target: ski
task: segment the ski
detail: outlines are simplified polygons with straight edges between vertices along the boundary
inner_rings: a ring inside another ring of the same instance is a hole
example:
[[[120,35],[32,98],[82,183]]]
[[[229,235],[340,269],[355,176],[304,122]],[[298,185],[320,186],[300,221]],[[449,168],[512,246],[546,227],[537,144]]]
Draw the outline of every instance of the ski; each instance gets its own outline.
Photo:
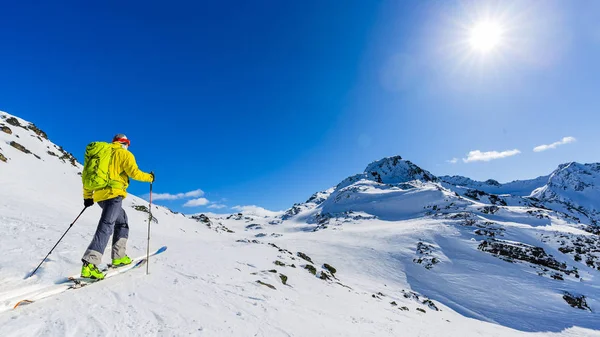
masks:
[[[100,280],[85,278],[81,278],[79,274],[78,274],[67,277],[63,282],[41,289],[29,294],[21,296],[19,300],[14,301],[9,307],[15,309],[24,305],[30,304],[42,299],[61,293],[68,290],[77,289],[102,281]],[[146,255],[135,258],[136,259],[132,259],[132,263],[124,266],[116,267],[109,267],[103,280],[138,268],[148,263]],[[155,251],[150,253],[149,256],[154,256],[166,251],[167,247],[163,246]],[[1,307],[0,311],[3,311]]]

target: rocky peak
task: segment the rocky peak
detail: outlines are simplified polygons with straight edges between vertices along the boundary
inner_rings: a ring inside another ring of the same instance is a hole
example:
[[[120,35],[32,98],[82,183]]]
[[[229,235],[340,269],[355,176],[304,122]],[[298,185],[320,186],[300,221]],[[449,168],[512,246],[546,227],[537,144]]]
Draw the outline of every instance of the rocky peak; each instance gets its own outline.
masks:
[[[592,219],[600,219],[600,163],[582,164],[574,162],[561,164],[550,176],[546,185],[539,188],[532,192],[531,196],[545,202],[553,202],[565,205],[567,210],[575,210],[579,213],[587,216]]]
[[[368,179],[376,181],[380,183],[389,184],[397,184],[417,180],[426,182],[437,181],[437,178],[432,174],[409,161],[403,159],[399,156],[394,156],[381,159],[368,165],[364,172],[367,176]]]
[[[586,189],[591,188],[596,189],[600,187],[600,163],[587,164],[583,164],[572,162],[571,163],[561,164],[551,175],[547,184],[552,188],[566,191],[569,190],[573,190],[579,192],[583,191]]]

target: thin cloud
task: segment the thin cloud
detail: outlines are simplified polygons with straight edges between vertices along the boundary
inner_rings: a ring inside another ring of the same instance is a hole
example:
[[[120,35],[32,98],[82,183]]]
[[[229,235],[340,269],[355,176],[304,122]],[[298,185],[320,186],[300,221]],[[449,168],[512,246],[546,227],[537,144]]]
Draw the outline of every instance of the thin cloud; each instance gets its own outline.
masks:
[[[184,207],[193,207],[204,206],[208,204],[209,204],[210,201],[208,199],[204,198],[196,198],[198,199],[193,199],[186,202],[183,206]]]
[[[241,212],[245,214],[248,214],[258,216],[275,216],[280,215],[284,213],[283,211],[271,211],[259,206],[253,205],[248,205],[242,206],[238,205],[231,208],[234,210],[236,210]]]
[[[562,140],[555,142],[551,144],[543,145],[538,146],[533,149],[534,152],[540,152],[552,149],[556,149],[558,146],[567,144],[572,143],[576,141],[576,138],[572,137],[568,136],[570,137],[566,137],[562,138]]]
[[[222,209],[227,207],[227,206],[223,204],[213,203],[208,206],[209,209]]]
[[[447,160],[448,163],[454,164],[458,163],[458,158],[452,158],[451,160]]]
[[[188,192],[175,194],[165,193],[156,193],[152,196],[154,200],[175,200],[189,198],[193,198],[200,197],[204,195],[204,193],[201,189],[197,189],[197,190],[190,191]]]
[[[489,161],[508,157],[516,155],[522,152],[517,149],[509,150],[500,152],[496,151],[481,152],[480,150],[470,151],[468,154],[467,158],[463,158],[463,162],[467,163],[479,161]]]

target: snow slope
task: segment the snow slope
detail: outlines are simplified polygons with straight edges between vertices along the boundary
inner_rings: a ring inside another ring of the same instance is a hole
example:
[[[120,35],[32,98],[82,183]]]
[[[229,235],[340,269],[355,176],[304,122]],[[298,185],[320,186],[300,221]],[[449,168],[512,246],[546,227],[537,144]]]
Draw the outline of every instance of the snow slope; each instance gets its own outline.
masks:
[[[562,253],[556,235],[563,235],[565,243],[595,237],[578,224],[557,216],[549,210],[518,206],[493,209],[489,205],[459,196],[399,159],[383,165],[378,177],[367,174],[318,194],[283,215],[234,214],[187,217],[154,205],[151,248],[168,245],[168,251],[151,260],[149,276],[139,269],[84,288],[70,291],[14,310],[7,309],[17,300],[80,270],[80,259],[93,234],[101,210],[96,206],[86,211],[35,276],[24,280],[82,209],[80,166],[26,122],[16,117],[19,127],[9,123],[10,115],[0,112],[0,128],[10,128],[10,134],[0,130],[0,152],[8,161],[0,161],[0,275],[0,336],[407,336],[600,336],[597,270],[582,262],[573,260],[575,252]],[[537,264],[521,261],[507,262],[484,250],[493,248],[491,233],[525,252],[537,251],[517,243],[539,246],[566,264],[565,271],[578,267],[578,278],[555,269],[544,271]],[[146,253],[147,202],[131,195],[124,202],[131,226],[129,254],[135,256]],[[572,308],[562,298],[565,291],[585,295],[591,311]],[[17,141],[29,154],[8,144]],[[553,272],[563,275],[563,282],[552,278]],[[393,170],[400,162],[403,172]],[[485,240],[491,245],[479,249]]]

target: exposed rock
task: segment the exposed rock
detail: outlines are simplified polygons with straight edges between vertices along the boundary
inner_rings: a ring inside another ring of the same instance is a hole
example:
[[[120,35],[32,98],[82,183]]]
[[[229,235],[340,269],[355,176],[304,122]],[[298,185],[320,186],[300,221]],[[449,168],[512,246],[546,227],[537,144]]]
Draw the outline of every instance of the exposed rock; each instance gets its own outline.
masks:
[[[47,134],[32,123],[31,122],[27,128],[32,131],[37,135],[45,139],[49,139],[48,138]]]
[[[62,155],[59,159],[63,160],[63,162],[67,162],[71,163],[72,166],[77,167],[77,161],[75,157],[70,153],[66,151],[61,147],[57,148]]]
[[[29,154],[32,152],[30,151],[22,145],[16,142],[12,141],[11,140],[10,145],[13,147],[19,150],[24,153]]]
[[[397,306],[397,303],[394,301],[393,301],[389,303],[393,306]]]
[[[0,130],[10,135],[11,133],[12,135],[12,131],[8,126],[2,125],[1,127],[0,125]]]
[[[584,296],[583,295],[577,296],[572,294],[568,292],[564,292],[563,298],[568,304],[574,308],[578,308],[579,309],[592,311],[590,307],[588,306]]]
[[[7,162],[8,159],[1,153],[0,154],[0,161],[5,162]]]
[[[51,151],[47,151],[47,155],[48,154],[51,156],[57,157],[59,156],[55,153]]]
[[[257,280],[256,283],[258,283],[262,285],[266,286],[274,290],[276,290],[276,289],[273,285],[260,281],[262,280]]]
[[[295,204],[283,214],[282,218],[283,220],[287,220],[293,217],[301,212],[302,210],[301,204]]]
[[[409,161],[404,159],[400,156],[395,156],[382,159],[374,162],[368,165],[364,172],[364,177],[379,183],[390,184],[397,184],[404,183],[415,180],[426,182],[430,182],[437,181],[437,178],[432,174]]]
[[[320,272],[319,273],[318,278],[320,278],[322,280],[330,280],[331,278],[326,272],[322,271]]]
[[[499,204],[503,206],[507,206],[507,204],[505,200],[498,196],[493,194],[490,194],[489,197],[490,202],[494,205]]]
[[[476,200],[480,200],[480,196],[481,197],[488,194],[486,192],[474,189],[471,189],[464,193],[464,196]]]
[[[167,208],[167,210],[171,213],[175,215],[183,215],[182,213],[175,211],[171,210],[173,209]]]
[[[476,230],[475,229],[474,234],[478,235],[485,236],[492,238],[498,236],[503,236],[503,231],[504,233],[505,229],[492,222],[486,221],[484,222],[480,222],[476,223],[476,226],[480,228]]]
[[[148,213],[149,215],[149,210],[147,206],[141,205],[133,205],[135,206],[131,206],[136,210],[141,212]],[[158,223],[158,219],[152,215],[152,222],[157,223]]]
[[[439,259],[435,257],[431,256],[434,249],[433,245],[429,245],[422,242],[418,242],[416,250],[418,257],[414,258],[413,262],[417,264],[421,264],[427,269],[432,269],[435,264],[439,263]]]
[[[282,253],[286,253],[290,255],[293,255],[293,253],[286,249],[283,249],[279,247],[273,243],[269,243],[268,245],[273,247],[277,249],[278,249],[278,251]]]
[[[432,300],[429,299],[424,296],[420,295],[416,293],[415,292],[402,290],[403,296],[408,299],[412,299],[416,301],[421,304],[427,305],[430,309],[437,311],[439,311],[439,309]]]
[[[426,305],[431,309],[437,311],[439,311],[439,309],[432,300],[428,299],[427,299],[423,301],[422,300],[422,304]]]
[[[287,283],[288,277],[286,275],[282,274],[278,275],[280,276],[281,281],[285,286]]]
[[[245,216],[241,213],[235,213],[237,214],[232,214],[227,217],[226,219],[231,219],[240,221],[243,220],[246,222],[249,222],[254,220],[253,218]]]
[[[416,310],[422,312],[422,313],[426,313],[426,311],[425,310],[421,308],[417,308]]]
[[[335,268],[332,266],[326,263],[323,266],[324,269],[328,270],[331,274],[335,274],[337,272],[336,268]]]
[[[482,213],[487,214],[495,214],[499,209],[499,207],[495,206],[484,206],[482,210]]]
[[[542,241],[546,242],[552,240],[557,240],[561,246],[557,249],[564,254],[571,255],[576,262],[584,260],[588,267],[600,270],[600,259],[597,253],[600,252],[600,241],[597,236],[591,235],[579,235],[567,233],[562,233],[557,235],[542,235]],[[595,226],[587,226],[591,228]]]
[[[5,120],[7,123],[16,127],[20,127],[24,128],[19,122],[16,118],[12,117],[10,117]]]
[[[399,308],[400,310],[405,311],[409,311],[409,308],[405,306],[403,306]]]
[[[149,210],[147,206],[143,205],[134,205],[133,207],[135,210],[147,213],[149,213]]]
[[[311,263],[313,263],[312,259],[307,255],[301,252],[299,252],[298,251],[297,256]]]
[[[236,242],[247,243],[260,244],[261,242],[257,240],[253,239],[254,240],[243,239],[240,239],[236,240]]]
[[[285,267],[286,265],[286,264],[278,260],[277,260],[273,262],[275,263],[273,264],[277,264],[276,265]]]
[[[306,265],[305,264],[304,269],[308,270],[311,274],[316,275],[316,271],[317,272],[315,267],[311,265]]]
[[[212,224],[212,221],[204,214],[198,214],[200,215],[195,215],[191,216],[191,218],[199,222],[204,223],[207,227],[211,228]]]
[[[211,229],[213,228],[213,224],[211,220],[206,216],[203,214],[199,214],[201,215],[195,215],[191,216],[191,219],[195,220],[198,222],[202,223],[206,226]]]
[[[538,266],[541,266],[563,272],[569,275],[573,273],[578,277],[576,269],[568,270],[566,264],[558,261],[546,253],[543,248],[528,245],[521,243],[511,242],[494,239],[489,239],[482,242],[478,247],[478,249],[498,256],[507,261],[508,262],[513,262],[516,260],[528,262]]]

